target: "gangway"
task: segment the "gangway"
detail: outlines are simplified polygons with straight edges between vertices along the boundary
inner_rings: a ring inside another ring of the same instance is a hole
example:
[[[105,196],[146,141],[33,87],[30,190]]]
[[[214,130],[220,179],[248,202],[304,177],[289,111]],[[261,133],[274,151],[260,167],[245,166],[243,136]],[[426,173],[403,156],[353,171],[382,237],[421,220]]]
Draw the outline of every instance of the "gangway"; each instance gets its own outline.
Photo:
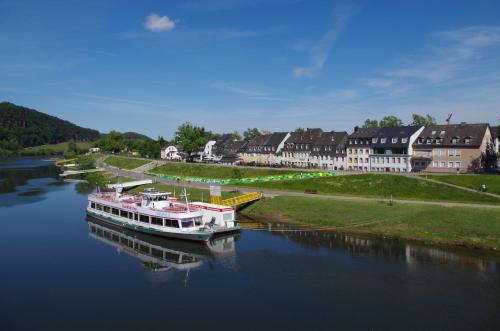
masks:
[[[246,194],[222,200],[220,196],[211,196],[211,203],[223,205],[232,207],[239,210],[263,198],[263,194],[260,192],[251,192]]]

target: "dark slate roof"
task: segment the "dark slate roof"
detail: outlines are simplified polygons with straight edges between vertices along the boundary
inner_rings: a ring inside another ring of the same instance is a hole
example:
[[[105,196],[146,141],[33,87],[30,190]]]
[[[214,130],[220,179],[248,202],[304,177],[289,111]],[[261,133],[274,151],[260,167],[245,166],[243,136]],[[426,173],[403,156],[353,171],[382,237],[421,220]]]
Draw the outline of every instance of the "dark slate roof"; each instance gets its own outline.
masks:
[[[414,144],[414,147],[439,146],[470,147],[479,147],[481,144],[487,129],[489,125],[485,123],[481,123],[477,124],[462,124],[440,125],[434,125],[426,127],[424,129],[419,136]],[[455,144],[452,142],[455,137],[458,141]],[[466,138],[470,139],[470,143],[466,144]],[[431,143],[427,145],[427,139],[431,139]],[[443,139],[439,145],[436,141],[440,139]]]
[[[292,132],[290,136],[286,141],[284,146],[283,151],[292,151],[299,150],[297,146],[302,144],[306,144],[313,145],[316,140],[320,138],[323,132],[320,128],[309,128],[304,132]],[[288,148],[288,144],[291,144],[292,143],[296,146],[293,148]],[[309,148],[310,151],[313,148]]]
[[[379,128],[360,128],[356,127],[354,130],[354,132],[349,135],[348,138],[371,138],[375,134],[378,129]]]
[[[373,148],[394,147],[394,148],[407,147],[409,146],[410,138],[411,135],[415,134],[422,126],[401,126],[397,127],[389,127],[379,128],[371,138],[378,138],[376,143],[372,141],[371,145]],[[402,138],[407,138],[406,144],[402,142]],[[394,143],[391,141],[394,137],[398,140]],[[386,139],[384,144],[382,141],[384,137]]]
[[[328,132],[324,132],[314,143],[311,155],[328,156],[341,155],[345,155],[345,147],[347,140],[348,135],[347,132],[339,132],[332,131]],[[320,149],[318,150],[314,149]]]
[[[265,142],[264,146],[271,147],[275,147],[275,149],[282,143],[286,136],[287,136],[288,132],[276,132],[272,133],[268,140]]]
[[[498,138],[500,139],[500,126],[495,126],[493,127],[494,126],[490,127],[491,133],[492,133],[492,137],[493,139]]]

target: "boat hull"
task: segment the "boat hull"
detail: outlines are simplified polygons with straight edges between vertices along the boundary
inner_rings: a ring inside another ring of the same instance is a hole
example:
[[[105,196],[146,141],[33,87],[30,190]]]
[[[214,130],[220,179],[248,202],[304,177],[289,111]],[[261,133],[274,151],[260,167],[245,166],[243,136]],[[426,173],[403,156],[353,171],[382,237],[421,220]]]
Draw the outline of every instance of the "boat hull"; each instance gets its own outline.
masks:
[[[214,234],[213,232],[203,232],[199,231],[187,232],[174,232],[160,231],[155,229],[127,223],[115,218],[108,216],[101,215],[96,213],[91,210],[87,209],[87,214],[92,217],[111,225],[147,234],[169,238],[202,242],[208,242]]]

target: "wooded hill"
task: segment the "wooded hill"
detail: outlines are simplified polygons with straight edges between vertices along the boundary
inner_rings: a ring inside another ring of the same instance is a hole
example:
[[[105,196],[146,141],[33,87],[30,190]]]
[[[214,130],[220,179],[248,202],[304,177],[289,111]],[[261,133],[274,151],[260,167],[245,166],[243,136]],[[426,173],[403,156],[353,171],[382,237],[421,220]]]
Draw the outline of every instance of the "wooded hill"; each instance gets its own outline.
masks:
[[[77,142],[82,141],[94,141],[100,138],[100,133],[96,130],[80,127],[68,121],[31,109],[3,101],[0,105],[0,149],[15,150],[22,148],[47,144],[55,144],[72,140]]]

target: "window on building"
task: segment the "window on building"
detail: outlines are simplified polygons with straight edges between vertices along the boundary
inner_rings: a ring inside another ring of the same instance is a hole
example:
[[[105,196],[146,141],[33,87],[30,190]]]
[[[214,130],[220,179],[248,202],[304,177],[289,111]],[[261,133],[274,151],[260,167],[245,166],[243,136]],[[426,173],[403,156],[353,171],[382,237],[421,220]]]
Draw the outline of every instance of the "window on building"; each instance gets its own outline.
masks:
[[[378,138],[372,138],[372,143],[377,143],[378,142]]]
[[[453,168],[454,166],[454,162],[453,161],[449,161],[448,164],[448,168]]]
[[[448,156],[454,156],[455,154],[453,149],[449,149],[448,152]]]
[[[436,133],[436,131],[432,131],[432,135],[435,135]]]
[[[451,144],[458,144],[459,142],[459,138],[455,137],[453,137],[451,142],[453,143]]]
[[[438,161],[434,161],[433,164],[434,167],[439,167],[439,162]]]
[[[401,139],[402,144],[403,143],[407,143],[408,141],[408,139],[409,138],[405,137]]]
[[[466,137],[464,140],[465,145],[466,144],[470,144],[471,142],[471,138],[470,137]]]
[[[461,156],[462,155],[461,150],[455,150],[455,156]]]
[[[427,138],[426,140],[426,144],[431,144],[432,143],[432,139],[431,138]]]
[[[459,169],[460,167],[461,169],[461,162],[457,161],[455,163],[455,168]]]
[[[446,166],[446,162],[444,161],[440,161],[440,167],[445,168]]]
[[[386,140],[386,138],[381,138],[381,142],[382,144],[386,143],[387,138]]]
[[[398,139],[399,138],[392,138],[391,141],[393,143],[397,143]]]
[[[440,145],[441,144],[442,144],[443,139],[441,138],[437,138],[436,140],[436,144]]]

